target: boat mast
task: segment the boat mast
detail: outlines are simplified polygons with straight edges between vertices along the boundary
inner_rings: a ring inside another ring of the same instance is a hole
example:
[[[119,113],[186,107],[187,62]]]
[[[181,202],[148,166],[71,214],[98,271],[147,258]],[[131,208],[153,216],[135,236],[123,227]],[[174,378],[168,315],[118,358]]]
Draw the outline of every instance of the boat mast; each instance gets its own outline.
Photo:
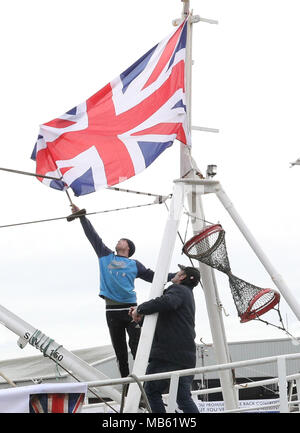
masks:
[[[169,215],[166,224],[149,297],[151,299],[161,295],[166,281],[174,249],[177,232],[184,204],[185,197],[190,198],[192,212],[195,200],[198,208],[197,216],[203,217],[201,194],[204,188],[194,185],[190,185],[190,181],[196,176],[192,166],[192,160],[189,146],[183,145],[181,149],[181,178],[175,181]],[[226,340],[222,320],[221,311],[216,304],[216,289],[211,268],[201,264],[200,269],[205,287],[205,294],[216,353],[217,362],[221,364],[229,362]],[[138,377],[145,374],[157,321],[157,314],[145,316],[135,360],[133,367],[132,374]],[[186,89],[188,120],[189,129],[191,130],[191,68],[192,64],[191,51],[191,34],[193,22],[203,21],[210,22],[215,22],[192,16],[189,11],[189,0],[180,0],[184,3],[181,19],[172,23],[176,25],[189,15],[188,21],[186,71]],[[226,409],[237,409],[236,394],[233,387],[232,374],[227,371],[220,373],[221,382]],[[137,411],[141,393],[137,384],[133,383],[129,387],[124,412],[135,413]],[[194,217],[193,222],[194,230],[199,230],[199,220]],[[182,177],[189,171],[189,178]],[[189,180],[186,184],[185,179]]]
[[[199,268],[202,278],[202,282],[213,342],[217,363],[221,364],[230,362],[230,358],[223,320],[222,313],[214,271],[212,268],[199,262]],[[192,109],[192,35],[193,23],[202,21],[210,23],[218,23],[213,20],[202,19],[191,13],[188,21],[187,34],[185,84],[186,92],[186,100],[188,124],[188,129],[190,133],[192,129],[191,125]],[[192,225],[194,234],[198,232],[204,227],[203,222],[205,218],[203,208],[202,198],[203,190],[203,186],[192,184],[186,185],[189,210],[192,215]],[[198,174],[200,171],[193,160],[191,153],[191,148],[181,144],[180,153],[180,177],[183,182],[185,177],[190,180],[199,180]],[[225,409],[236,409],[238,405],[235,389],[233,376],[230,370],[220,372],[220,380],[222,388]],[[184,2],[182,17],[184,18],[190,14],[190,0],[180,0]]]

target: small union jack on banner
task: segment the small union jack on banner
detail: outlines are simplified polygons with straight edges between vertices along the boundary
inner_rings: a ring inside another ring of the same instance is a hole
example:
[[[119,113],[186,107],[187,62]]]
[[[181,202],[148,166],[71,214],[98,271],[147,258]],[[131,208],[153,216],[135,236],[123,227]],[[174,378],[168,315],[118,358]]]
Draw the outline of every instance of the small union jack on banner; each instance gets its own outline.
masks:
[[[84,393],[43,393],[41,394],[31,394],[29,402],[29,413],[73,413],[80,412],[84,399]]]
[[[36,174],[53,177],[60,180],[53,180],[45,178],[37,178],[43,183],[53,188],[63,190],[70,187],[76,196],[87,194],[95,191],[104,186],[117,184],[135,175],[145,169],[166,149],[177,139],[185,144],[190,144],[187,128],[184,81],[187,23],[186,19],[174,33],[155,46],[124,72],[83,103],[70,110],[62,116],[40,126],[39,135],[32,156],[36,163]]]

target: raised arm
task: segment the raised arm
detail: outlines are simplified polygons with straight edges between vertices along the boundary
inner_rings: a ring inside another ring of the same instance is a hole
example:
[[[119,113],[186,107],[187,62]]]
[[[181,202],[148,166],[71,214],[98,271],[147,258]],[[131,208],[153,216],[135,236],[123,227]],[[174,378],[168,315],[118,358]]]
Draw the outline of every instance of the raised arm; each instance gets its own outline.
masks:
[[[103,242],[101,238],[97,233],[89,220],[84,216],[82,216],[81,218],[80,216],[80,221],[86,236],[90,242],[96,253],[98,257],[100,257],[108,255],[114,252],[106,246]]]
[[[100,257],[108,255],[112,253],[113,251],[108,248],[103,242],[99,235],[97,233],[89,220],[83,215],[84,216],[79,216],[81,224],[87,237],[95,251],[98,257]],[[76,205],[72,204],[72,213],[75,214],[81,211],[79,209]]]

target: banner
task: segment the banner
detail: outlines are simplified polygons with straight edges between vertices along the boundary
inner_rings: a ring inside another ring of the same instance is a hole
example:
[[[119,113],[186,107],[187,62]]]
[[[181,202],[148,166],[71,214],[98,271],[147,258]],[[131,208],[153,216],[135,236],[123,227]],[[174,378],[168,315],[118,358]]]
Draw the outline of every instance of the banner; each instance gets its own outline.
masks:
[[[17,413],[44,412],[69,412],[80,411],[87,391],[87,385],[84,383],[72,383],[58,384],[48,383],[50,384],[29,385],[31,386],[9,388],[0,390],[0,413]],[[38,401],[40,406],[39,410],[33,410],[30,401]],[[46,397],[48,398],[40,398],[42,396]],[[46,403],[42,400],[47,400],[47,403]],[[71,395],[71,399],[67,397]],[[61,403],[63,399],[65,403]],[[64,398],[58,398],[64,396]]]

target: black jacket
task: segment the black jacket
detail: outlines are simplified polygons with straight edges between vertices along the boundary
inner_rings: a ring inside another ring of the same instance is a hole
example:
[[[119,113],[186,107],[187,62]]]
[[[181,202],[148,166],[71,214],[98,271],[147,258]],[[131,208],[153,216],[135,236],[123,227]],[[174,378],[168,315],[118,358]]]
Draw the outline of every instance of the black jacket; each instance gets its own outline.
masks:
[[[150,355],[150,359],[158,359],[171,361],[178,365],[178,368],[194,368],[196,363],[195,326],[195,305],[193,293],[193,289],[187,286],[177,284],[173,284],[164,291],[162,296],[143,303],[138,306],[137,311],[140,314],[147,315],[155,313],[159,313]]]

